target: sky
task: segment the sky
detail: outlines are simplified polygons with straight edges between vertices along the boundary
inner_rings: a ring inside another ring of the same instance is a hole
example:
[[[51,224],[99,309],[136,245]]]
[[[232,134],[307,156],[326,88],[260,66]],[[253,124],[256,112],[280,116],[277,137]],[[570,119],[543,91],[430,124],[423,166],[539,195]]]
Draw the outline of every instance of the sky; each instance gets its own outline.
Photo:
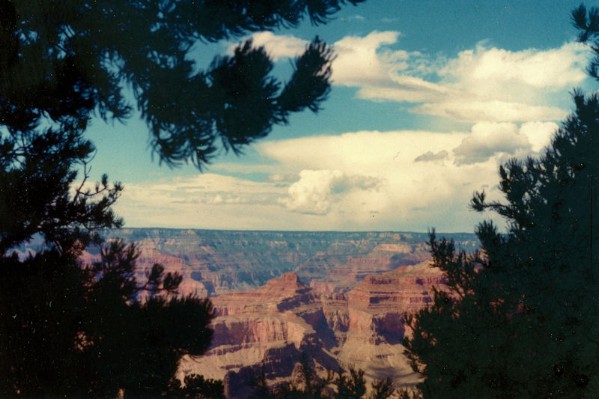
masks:
[[[292,116],[288,126],[276,126],[268,137],[247,148],[243,156],[221,153],[207,169],[201,172],[189,165],[174,169],[159,164],[150,151],[148,128],[135,116],[125,124],[94,121],[89,136],[98,148],[92,166],[92,178],[106,172],[111,180],[121,181],[126,188],[115,209],[129,227],[158,227],[247,230],[429,231],[432,227],[443,232],[472,232],[477,222],[494,216],[471,211],[468,204],[474,192],[484,190],[490,198],[498,198],[498,167],[512,157],[537,156],[572,109],[571,95],[572,89],[597,90],[584,71],[591,53],[576,41],[576,32],[570,21],[570,12],[580,1],[499,1],[372,0],[355,7],[347,6],[326,25],[313,26],[307,21],[297,28],[252,34],[254,43],[264,46],[277,63],[274,71],[284,79],[290,73],[290,59],[299,54],[316,34],[335,47],[336,58],[333,64],[332,91],[319,114],[306,112]],[[236,42],[224,42],[198,47],[195,53],[200,64],[208,65],[213,54],[231,51]]]

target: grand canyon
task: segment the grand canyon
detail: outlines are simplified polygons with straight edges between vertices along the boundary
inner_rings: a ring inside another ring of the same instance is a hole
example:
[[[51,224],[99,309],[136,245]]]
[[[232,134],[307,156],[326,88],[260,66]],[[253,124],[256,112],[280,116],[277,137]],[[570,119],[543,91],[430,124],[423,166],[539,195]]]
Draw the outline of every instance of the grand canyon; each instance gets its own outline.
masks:
[[[215,309],[216,316],[212,324],[214,335],[210,349],[201,357],[186,356],[181,360],[178,375],[181,379],[190,374],[200,374],[208,378],[224,380],[228,398],[245,398],[256,375],[265,375],[270,384],[293,379],[302,356],[308,356],[317,371],[336,370],[350,366],[364,370],[367,379],[391,378],[397,387],[410,386],[419,381],[419,375],[413,373],[403,352],[402,338],[410,332],[404,316],[414,313],[431,301],[433,286],[443,290],[445,280],[438,270],[431,267],[426,234],[390,232],[291,232],[152,229],[124,229],[107,233],[108,238],[118,237],[136,244],[141,253],[138,262],[138,277],[143,280],[145,271],[156,263],[162,264],[167,271],[180,273],[184,278],[179,290],[180,295],[193,294],[210,297]],[[473,234],[450,234],[443,236],[453,239],[458,247],[473,251],[479,244]],[[98,253],[89,248],[86,258],[93,259]]]

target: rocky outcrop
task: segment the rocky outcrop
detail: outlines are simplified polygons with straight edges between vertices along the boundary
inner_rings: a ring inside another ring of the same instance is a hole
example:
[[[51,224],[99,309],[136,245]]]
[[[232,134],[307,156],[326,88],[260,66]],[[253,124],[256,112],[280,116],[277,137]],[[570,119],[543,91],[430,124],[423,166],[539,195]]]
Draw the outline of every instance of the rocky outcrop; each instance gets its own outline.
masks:
[[[296,273],[287,273],[255,290],[216,296],[213,300],[217,316],[213,323],[215,333],[211,348],[204,356],[197,358],[183,358],[179,374],[197,373],[213,378],[226,380],[229,398],[245,397],[248,383],[263,371],[272,382],[289,377],[303,352],[319,365],[334,370],[349,364],[364,370],[368,378],[390,377],[400,384],[414,384],[420,377],[413,373],[403,353],[401,342],[406,332],[404,314],[415,312],[430,302],[432,285],[444,285],[443,276],[425,262],[414,266],[405,266],[377,275],[368,275],[354,288],[344,293],[334,289],[320,290],[304,285]]]
[[[180,374],[198,373],[211,378],[224,379],[228,382],[229,397],[243,396],[243,392],[236,393],[236,385],[247,390],[248,378],[264,371],[270,380],[289,376],[300,356],[304,352],[330,363],[326,348],[330,346],[333,337],[330,332],[318,298],[309,287],[302,284],[295,273],[287,273],[282,276],[272,280],[259,289],[220,296],[213,298],[216,316],[212,326],[215,332],[211,348],[202,358],[184,358],[181,363]]]
[[[432,287],[445,285],[445,278],[439,270],[431,267],[430,263],[426,261],[417,265],[400,267],[392,271],[378,275],[369,275],[348,294],[349,307],[366,310],[371,312],[395,310],[412,313],[418,310],[431,301]]]

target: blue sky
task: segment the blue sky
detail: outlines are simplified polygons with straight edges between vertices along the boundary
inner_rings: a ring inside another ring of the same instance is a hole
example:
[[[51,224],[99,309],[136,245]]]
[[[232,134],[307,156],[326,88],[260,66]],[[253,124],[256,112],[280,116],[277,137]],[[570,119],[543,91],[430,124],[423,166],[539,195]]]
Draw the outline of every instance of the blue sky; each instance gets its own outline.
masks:
[[[574,42],[576,33],[570,22],[570,12],[579,1],[481,1],[371,0],[357,7],[346,7],[332,22],[316,27],[305,21],[298,29],[256,33],[253,42],[263,45],[277,62],[276,72],[284,78],[289,71],[289,58],[299,53],[316,34],[335,47],[337,57],[333,65],[333,90],[322,111],[316,115],[308,112],[292,116],[289,126],[275,127],[269,137],[248,148],[242,157],[222,153],[203,174],[190,165],[172,170],[152,159],[146,126],[135,116],[124,125],[95,122],[89,136],[98,148],[92,167],[95,177],[106,171],[111,179],[123,182],[126,190],[115,208],[129,227],[179,227],[220,229],[315,230],[381,230],[426,231],[433,226],[442,231],[470,231],[482,216],[469,210],[467,204],[474,191],[485,189],[491,197],[497,196],[497,166],[509,158],[535,155],[549,141],[551,134],[571,109],[570,93],[574,86],[593,91],[594,87],[583,71],[589,56],[588,49]],[[199,47],[196,53],[200,64],[208,65],[212,55],[232,48],[233,42],[223,42]]]

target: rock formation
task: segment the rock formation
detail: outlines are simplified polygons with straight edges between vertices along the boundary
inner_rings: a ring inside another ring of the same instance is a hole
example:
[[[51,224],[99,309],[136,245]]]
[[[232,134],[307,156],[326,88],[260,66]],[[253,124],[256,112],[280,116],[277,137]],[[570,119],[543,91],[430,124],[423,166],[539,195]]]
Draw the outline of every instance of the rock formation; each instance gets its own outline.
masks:
[[[107,238],[121,237],[127,242],[135,242],[142,252],[138,262],[142,266],[140,275],[143,279],[143,267],[150,267],[154,262],[162,263],[168,271],[178,271],[184,275],[183,293],[195,293],[211,296],[258,288],[271,279],[293,270],[307,284],[318,284],[322,287],[333,284],[337,290],[347,291],[369,274],[385,272],[401,266],[419,263],[428,256],[427,234],[419,233],[375,232],[292,232],[191,230],[171,229],[122,229],[106,232]],[[454,238],[458,247],[471,247],[477,244],[474,234],[450,234],[447,238]]]
[[[406,331],[403,318],[405,314],[414,312],[426,305],[431,299],[431,286],[444,284],[443,277],[425,262],[414,266],[405,266],[377,275],[368,275],[353,289],[345,293],[333,289],[328,292],[312,288],[302,283],[296,273],[286,273],[255,290],[216,296],[213,300],[217,316],[213,323],[215,335],[211,348],[204,356],[197,358],[184,357],[179,372],[181,377],[186,374],[197,373],[207,377],[226,380],[230,398],[244,398],[253,379],[263,371],[269,380],[274,382],[290,377],[303,352],[320,367],[336,370],[351,364],[366,371],[368,379],[390,377],[398,384],[413,384],[420,378],[412,372],[403,353],[401,342]]]

